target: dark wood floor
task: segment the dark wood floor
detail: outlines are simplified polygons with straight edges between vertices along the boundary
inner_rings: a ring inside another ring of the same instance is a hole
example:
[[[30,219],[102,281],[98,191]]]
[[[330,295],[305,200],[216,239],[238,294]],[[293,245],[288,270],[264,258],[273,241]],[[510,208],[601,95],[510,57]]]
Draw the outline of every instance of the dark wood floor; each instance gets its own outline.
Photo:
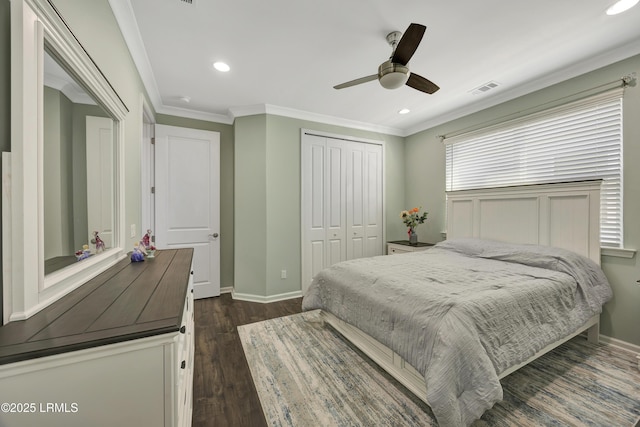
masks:
[[[247,426],[254,427],[267,426],[237,332],[237,326],[301,312],[301,298],[266,304],[248,302],[233,300],[229,293],[218,297],[195,301],[195,347],[193,405],[193,427],[221,426],[226,427]]]

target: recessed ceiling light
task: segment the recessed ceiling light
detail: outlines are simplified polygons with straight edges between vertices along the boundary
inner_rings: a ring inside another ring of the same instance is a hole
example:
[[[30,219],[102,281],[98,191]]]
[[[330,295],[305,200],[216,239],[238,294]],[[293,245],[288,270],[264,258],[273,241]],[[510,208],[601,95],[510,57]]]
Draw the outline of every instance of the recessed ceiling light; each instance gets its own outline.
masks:
[[[228,72],[230,69],[229,65],[223,62],[215,62],[213,65],[216,70],[223,72]]]
[[[619,0],[614,4],[606,11],[607,15],[615,15],[626,11],[636,5],[640,0]]]
[[[399,109],[398,114],[403,114],[401,115],[407,114],[411,111],[410,110],[406,108],[404,108],[400,110]]]

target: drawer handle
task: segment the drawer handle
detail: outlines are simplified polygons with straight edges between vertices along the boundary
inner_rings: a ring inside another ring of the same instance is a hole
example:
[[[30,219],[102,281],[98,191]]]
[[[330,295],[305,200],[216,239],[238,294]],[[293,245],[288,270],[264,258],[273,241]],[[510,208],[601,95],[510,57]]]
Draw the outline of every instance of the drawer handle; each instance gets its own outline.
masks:
[[[186,326],[183,325],[180,329],[180,333],[184,334],[186,331]]]
[[[190,274],[193,275],[194,273],[193,269],[191,272],[190,270]]]
[[[184,359],[181,363],[181,369],[185,369],[186,365],[186,361]]]

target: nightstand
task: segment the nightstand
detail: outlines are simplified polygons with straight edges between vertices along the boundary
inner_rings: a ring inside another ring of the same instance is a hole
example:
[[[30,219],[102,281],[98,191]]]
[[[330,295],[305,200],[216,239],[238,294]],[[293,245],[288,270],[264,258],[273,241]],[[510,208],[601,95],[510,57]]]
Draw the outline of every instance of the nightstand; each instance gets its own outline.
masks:
[[[410,244],[408,240],[401,240],[399,241],[391,241],[387,243],[387,252],[390,256],[392,254],[397,254],[411,252],[423,251],[431,248],[435,244],[419,242],[415,244]]]

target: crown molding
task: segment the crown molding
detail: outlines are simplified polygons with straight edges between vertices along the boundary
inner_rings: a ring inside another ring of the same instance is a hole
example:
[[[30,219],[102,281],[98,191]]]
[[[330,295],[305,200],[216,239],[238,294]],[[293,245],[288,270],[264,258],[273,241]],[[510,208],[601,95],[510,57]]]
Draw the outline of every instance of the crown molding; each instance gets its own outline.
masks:
[[[44,73],[44,85],[62,93],[72,102],[76,104],[97,105],[97,103],[87,94],[83,91],[78,89],[78,86],[62,78],[50,74]]]
[[[332,116],[268,104],[257,104],[252,106],[234,107],[229,109],[229,115],[234,118],[260,114],[267,114],[320,123],[385,134],[397,136],[406,136],[402,129],[378,125]]]
[[[403,129],[386,126],[382,126],[370,123],[357,121],[338,117],[298,110],[286,107],[282,107],[273,105],[266,105],[267,114],[277,115],[281,116],[333,125],[350,128],[391,135],[405,137],[406,133]]]
[[[265,104],[256,104],[252,105],[233,107],[229,108],[228,111],[229,116],[233,118],[249,116],[263,114],[267,114],[267,109]]]
[[[206,121],[230,125],[233,124],[234,118],[229,115],[210,113],[182,108],[163,105],[155,108],[157,114],[163,114],[186,118]]]

